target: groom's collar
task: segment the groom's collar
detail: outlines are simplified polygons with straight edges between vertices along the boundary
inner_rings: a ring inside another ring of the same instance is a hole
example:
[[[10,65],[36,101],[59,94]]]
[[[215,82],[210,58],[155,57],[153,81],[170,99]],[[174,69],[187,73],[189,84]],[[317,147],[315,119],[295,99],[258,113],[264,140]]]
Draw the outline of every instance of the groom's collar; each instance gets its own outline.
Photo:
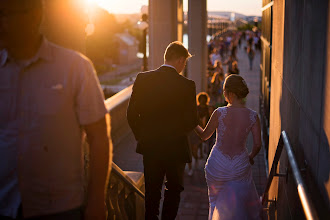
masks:
[[[164,64],[160,67],[164,67],[163,66],[172,68],[177,72],[176,68],[174,66],[166,64]]]

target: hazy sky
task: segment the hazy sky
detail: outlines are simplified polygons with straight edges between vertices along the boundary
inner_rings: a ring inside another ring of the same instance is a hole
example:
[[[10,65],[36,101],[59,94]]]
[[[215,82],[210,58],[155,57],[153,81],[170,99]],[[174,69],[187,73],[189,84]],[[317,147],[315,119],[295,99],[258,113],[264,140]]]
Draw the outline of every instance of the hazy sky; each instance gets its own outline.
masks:
[[[262,0],[207,0],[207,7],[209,11],[232,11],[240,13],[247,15],[261,15],[261,8]],[[112,13],[139,13],[142,5],[147,5],[149,0],[85,0],[85,1],[98,3],[102,7],[103,7]],[[188,4],[188,0],[183,0],[184,4],[184,9],[187,10]]]
[[[208,11],[235,11],[233,12],[241,13],[247,15],[256,15],[261,16],[261,14],[262,0],[207,0],[207,5]]]

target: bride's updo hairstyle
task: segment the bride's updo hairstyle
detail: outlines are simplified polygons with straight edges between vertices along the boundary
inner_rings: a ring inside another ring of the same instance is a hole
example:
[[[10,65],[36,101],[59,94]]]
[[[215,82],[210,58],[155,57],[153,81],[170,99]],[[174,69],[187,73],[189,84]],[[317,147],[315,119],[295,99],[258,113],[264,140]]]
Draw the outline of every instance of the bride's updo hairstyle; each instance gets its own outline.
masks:
[[[248,95],[249,91],[249,90],[245,81],[242,77],[236,74],[232,74],[227,77],[226,77],[223,88],[225,91],[229,93],[230,92],[234,93],[237,97],[237,98],[242,99],[246,97]]]

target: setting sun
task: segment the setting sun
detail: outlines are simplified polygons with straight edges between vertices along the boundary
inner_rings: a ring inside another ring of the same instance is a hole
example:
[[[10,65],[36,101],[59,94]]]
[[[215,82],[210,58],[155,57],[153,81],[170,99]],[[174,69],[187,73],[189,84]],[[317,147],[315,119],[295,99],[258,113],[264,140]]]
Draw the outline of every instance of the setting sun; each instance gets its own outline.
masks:
[[[85,0],[87,3],[92,4],[96,4],[101,7],[105,9],[111,13],[120,14],[140,13],[140,10],[142,5],[146,5],[148,4],[148,0]]]

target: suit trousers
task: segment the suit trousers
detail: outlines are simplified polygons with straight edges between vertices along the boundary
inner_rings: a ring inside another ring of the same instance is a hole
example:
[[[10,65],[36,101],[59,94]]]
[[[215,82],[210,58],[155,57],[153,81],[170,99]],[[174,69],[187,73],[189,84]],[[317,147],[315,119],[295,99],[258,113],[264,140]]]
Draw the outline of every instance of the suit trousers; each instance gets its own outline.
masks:
[[[143,160],[144,165],[145,187],[145,220],[158,220],[159,210],[161,195],[162,187],[165,175],[166,177],[164,199],[162,211],[162,220],[174,220],[177,214],[180,201],[180,193],[184,190],[183,179],[184,171],[186,163],[177,161],[171,161],[164,159],[156,158],[152,156],[148,155],[149,156],[144,155]]]

